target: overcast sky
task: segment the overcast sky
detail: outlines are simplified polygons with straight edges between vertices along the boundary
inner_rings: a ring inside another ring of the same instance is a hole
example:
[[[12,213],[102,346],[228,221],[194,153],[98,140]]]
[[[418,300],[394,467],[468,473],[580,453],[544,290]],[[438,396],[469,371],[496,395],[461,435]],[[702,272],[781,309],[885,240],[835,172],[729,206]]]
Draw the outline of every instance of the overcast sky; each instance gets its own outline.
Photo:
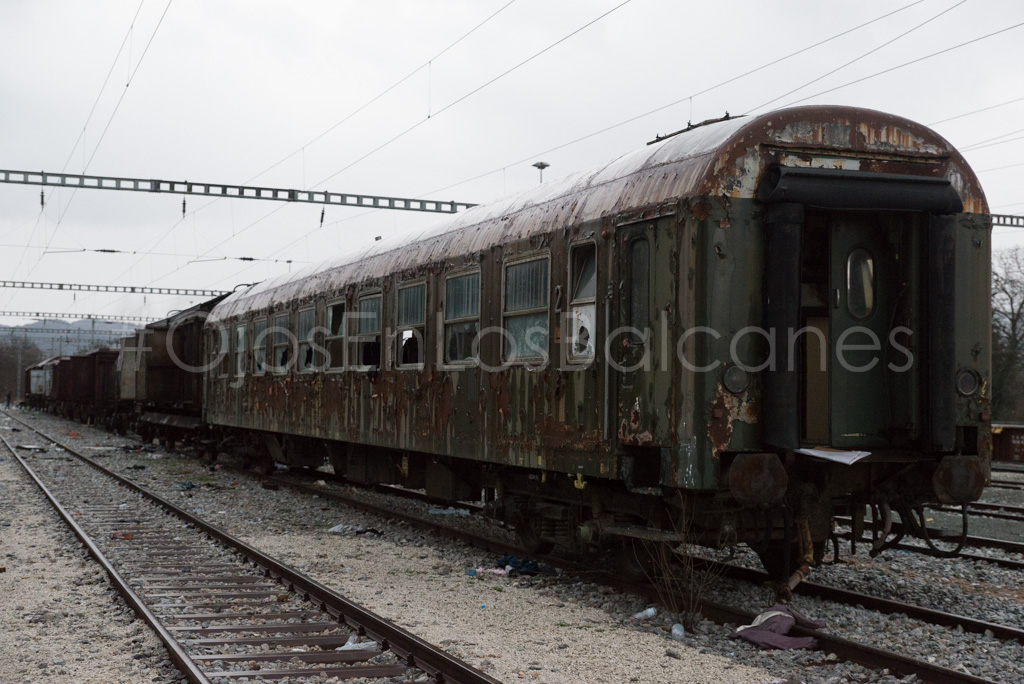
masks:
[[[481,203],[529,187],[539,181],[533,162],[547,161],[546,180],[615,158],[691,121],[807,103],[856,105],[898,114],[932,126],[961,149],[980,143],[987,145],[963,152],[980,176],[994,213],[1024,213],[1024,24],[1024,3],[1008,0],[802,1],[532,0],[306,1],[90,0],[2,0],[0,12],[0,168],[309,189]],[[328,207],[320,229],[321,206],[189,197],[183,218],[181,195],[45,188],[45,206],[40,207],[40,187],[0,184],[0,274],[17,280],[227,289],[360,248],[379,236],[389,239],[438,219],[437,215]],[[162,296],[79,294],[0,289],[0,310],[158,316],[199,300]],[[1024,230],[996,229],[996,248],[1024,243]],[[925,57],[1004,29],[1008,30],[932,57]],[[138,254],[101,254],[90,249],[121,249]],[[279,261],[241,262],[231,257],[255,257]],[[21,324],[27,320],[0,317],[0,323]],[[355,112],[405,77],[383,97]]]

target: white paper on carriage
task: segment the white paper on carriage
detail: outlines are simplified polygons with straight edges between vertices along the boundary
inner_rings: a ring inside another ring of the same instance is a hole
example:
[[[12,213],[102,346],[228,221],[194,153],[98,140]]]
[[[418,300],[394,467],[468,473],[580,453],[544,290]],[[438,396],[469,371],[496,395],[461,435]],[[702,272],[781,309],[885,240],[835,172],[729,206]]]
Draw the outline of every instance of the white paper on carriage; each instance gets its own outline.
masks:
[[[851,465],[865,457],[870,455],[870,452],[862,451],[847,451],[834,449],[826,447],[818,447],[816,448],[806,448],[797,450],[798,453],[835,462]]]

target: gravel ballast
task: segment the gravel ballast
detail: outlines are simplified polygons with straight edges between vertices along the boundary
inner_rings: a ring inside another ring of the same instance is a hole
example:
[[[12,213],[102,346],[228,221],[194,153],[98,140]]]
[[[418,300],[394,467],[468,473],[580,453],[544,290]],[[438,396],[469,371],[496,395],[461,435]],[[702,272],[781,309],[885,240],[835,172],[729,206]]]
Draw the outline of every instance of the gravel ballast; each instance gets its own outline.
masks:
[[[84,450],[87,454],[332,587],[504,681],[575,682],[660,682],[664,681],[771,682],[914,681],[868,670],[817,652],[762,651],[725,638],[732,628],[703,621],[679,643],[667,635],[677,616],[661,614],[649,620],[631,623],[628,616],[646,606],[643,601],[594,583],[564,577],[514,578],[484,574],[470,577],[465,570],[494,565],[495,557],[308,494],[262,488],[258,478],[160,450],[126,452],[122,447],[138,443],[44,416],[32,416],[39,426],[58,437],[71,430],[82,434],[72,445],[115,448]],[[813,571],[812,579],[1013,625],[1020,615],[1017,572],[958,559],[939,563],[923,555],[891,552],[868,560],[863,547],[854,562]],[[1001,681],[1022,681],[1020,646],[829,602],[798,598],[795,606],[812,617],[826,619],[832,634],[891,647],[927,660]],[[773,599],[766,590],[722,582],[711,597],[754,610],[766,609]],[[453,524],[482,524],[452,515]],[[346,525],[341,534],[328,533],[328,527]],[[420,504],[402,500],[393,504],[404,508]]]
[[[106,574],[86,553],[18,463],[5,450],[0,459],[0,565],[5,568],[0,577],[0,682],[29,684],[81,682],[127,683],[148,682],[177,683],[181,676],[168,659],[165,649],[145,623],[138,619],[111,586]],[[4,436],[16,444],[10,431],[5,429]],[[10,424],[0,417],[0,426]]]

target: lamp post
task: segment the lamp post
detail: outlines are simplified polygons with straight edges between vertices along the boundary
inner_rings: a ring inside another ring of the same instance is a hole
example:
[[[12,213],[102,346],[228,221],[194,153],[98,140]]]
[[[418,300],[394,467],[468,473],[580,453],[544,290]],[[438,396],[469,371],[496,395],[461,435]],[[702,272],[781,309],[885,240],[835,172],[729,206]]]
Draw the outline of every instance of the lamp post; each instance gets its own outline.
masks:
[[[543,181],[543,171],[551,165],[547,163],[542,161],[540,161],[533,164],[532,166],[540,170],[540,183],[544,182]]]

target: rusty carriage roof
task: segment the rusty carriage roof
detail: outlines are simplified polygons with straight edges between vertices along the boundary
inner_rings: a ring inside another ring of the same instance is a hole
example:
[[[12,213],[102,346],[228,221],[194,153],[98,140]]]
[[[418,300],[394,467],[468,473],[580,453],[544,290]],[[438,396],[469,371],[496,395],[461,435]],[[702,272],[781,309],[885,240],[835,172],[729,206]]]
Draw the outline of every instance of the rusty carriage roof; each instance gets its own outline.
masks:
[[[807,154],[841,159],[843,168],[894,171],[918,175],[925,173],[949,179],[969,213],[987,213],[989,209],[977,178],[955,147],[931,129],[901,117],[856,107],[809,106],[786,109],[752,117],[737,117],[691,129],[597,166],[453,215],[421,231],[374,243],[367,249],[258,283],[233,293],[213,309],[207,322],[214,323],[248,313],[272,311],[276,305],[325,293],[340,293],[349,285],[427,264],[447,261],[564,227],[687,197],[752,198],[765,168],[784,154],[796,164],[808,165]]]

